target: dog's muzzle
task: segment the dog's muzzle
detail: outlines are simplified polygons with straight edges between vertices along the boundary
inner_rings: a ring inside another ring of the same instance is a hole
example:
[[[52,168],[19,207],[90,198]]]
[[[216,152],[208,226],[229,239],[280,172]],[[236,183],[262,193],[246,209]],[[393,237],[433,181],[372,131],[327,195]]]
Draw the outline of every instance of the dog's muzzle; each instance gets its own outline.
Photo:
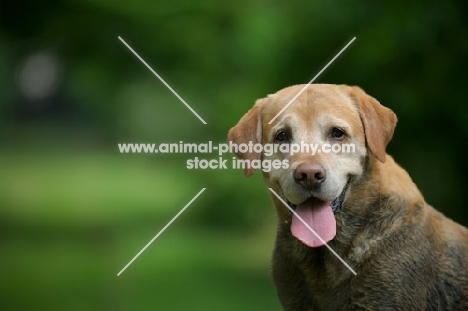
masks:
[[[350,178],[348,178],[347,182],[343,188],[343,189],[339,196],[330,203],[333,213],[337,213],[340,212],[343,206],[346,193],[347,190],[350,182]],[[292,202],[287,201],[288,205],[294,210],[296,210],[297,205],[290,203]],[[291,212],[290,212],[291,214],[293,213]]]

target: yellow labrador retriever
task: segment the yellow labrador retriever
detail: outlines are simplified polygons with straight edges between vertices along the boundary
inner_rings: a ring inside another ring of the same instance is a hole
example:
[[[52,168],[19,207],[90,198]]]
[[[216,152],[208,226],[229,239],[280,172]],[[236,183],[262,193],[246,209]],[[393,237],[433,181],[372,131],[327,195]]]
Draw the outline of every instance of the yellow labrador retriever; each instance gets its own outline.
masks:
[[[393,134],[397,119],[395,114],[361,89],[344,85],[312,84],[295,101],[270,124],[270,122],[301,89],[303,85],[289,87],[258,101],[229,132],[228,141],[233,144],[258,144],[282,147],[297,145],[305,146],[298,152],[250,152],[243,152],[233,149],[236,156],[247,164],[253,161],[277,160],[288,165],[262,171],[265,182],[281,199],[270,193],[278,214],[277,237],[273,257],[273,278],[284,310],[293,311],[326,310],[468,310],[468,230],[450,220],[427,204],[408,174],[387,155],[385,149]],[[323,243],[328,244],[358,275],[354,275]],[[244,173],[248,177],[254,172],[255,167],[246,165]],[[306,145],[318,147],[315,152],[304,151]],[[344,150],[345,146],[354,146],[352,150]],[[284,203],[294,210],[293,214]]]

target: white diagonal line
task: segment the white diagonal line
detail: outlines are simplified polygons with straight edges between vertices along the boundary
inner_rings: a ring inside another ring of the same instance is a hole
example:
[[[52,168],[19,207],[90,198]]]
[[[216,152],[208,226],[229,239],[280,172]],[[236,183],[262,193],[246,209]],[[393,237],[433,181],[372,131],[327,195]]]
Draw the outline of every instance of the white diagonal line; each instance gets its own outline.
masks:
[[[166,81],[154,71],[138,54],[119,36],[118,39],[136,56],[153,74],[171,91],[188,109],[197,117],[198,117],[203,124],[207,124],[195,111],[195,110],[186,103],[182,97],[177,94]]]
[[[353,37],[349,43],[337,53],[333,59],[323,67],[323,69],[313,77],[311,81],[303,87],[297,95],[290,100],[288,104],[284,107],[283,107],[281,111],[277,113],[277,115],[271,119],[271,121],[267,124],[271,124],[283,111],[287,109],[298,96],[300,96],[305,89],[316,80],[321,73],[332,63],[336,60],[336,59],[343,51],[347,49],[350,44],[357,38]]]
[[[141,254],[144,251],[148,248],[150,244],[162,234],[172,223],[174,221],[186,210],[201,193],[207,189],[203,188],[200,192],[177,213],[155,237],[148,243],[146,245],[139,253],[135,255],[133,259],[116,275],[120,276],[121,273],[125,271],[128,266],[133,263],[133,261],[137,259]]]
[[[288,208],[305,226],[323,243],[340,261],[355,275],[357,275],[357,273],[339,256],[322,238],[304,221],[287,203],[271,188],[268,189]]]

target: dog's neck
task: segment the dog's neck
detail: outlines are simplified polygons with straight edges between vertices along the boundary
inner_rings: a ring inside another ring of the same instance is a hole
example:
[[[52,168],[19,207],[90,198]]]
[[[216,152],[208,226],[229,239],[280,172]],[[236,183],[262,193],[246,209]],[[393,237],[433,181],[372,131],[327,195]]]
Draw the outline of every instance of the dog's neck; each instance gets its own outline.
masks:
[[[383,227],[380,231],[388,234],[392,232],[389,228],[396,229],[400,226],[403,226],[405,221],[410,221],[409,217],[415,213],[415,209],[422,209],[425,205],[424,199],[406,171],[402,169],[399,165],[395,163],[392,157],[387,155],[384,164],[373,157],[369,157],[367,165],[371,166],[365,171],[369,172],[354,184],[344,205],[342,212],[335,215],[337,222],[337,242],[353,249],[356,254],[360,252],[364,255],[368,248],[372,247],[371,243],[377,243],[386,237],[376,235],[375,230],[372,230],[372,236],[368,236],[366,231],[369,226],[368,219],[380,219],[382,223],[376,224],[372,224],[373,227],[378,226]],[[402,189],[403,185],[407,185],[409,183],[413,183],[413,187]],[[379,217],[372,217],[377,214]]]

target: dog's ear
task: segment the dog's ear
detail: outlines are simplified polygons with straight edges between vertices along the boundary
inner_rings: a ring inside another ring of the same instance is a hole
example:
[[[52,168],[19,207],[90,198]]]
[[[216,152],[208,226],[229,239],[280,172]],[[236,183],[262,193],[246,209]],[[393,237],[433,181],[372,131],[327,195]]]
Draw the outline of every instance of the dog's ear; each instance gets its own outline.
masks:
[[[397,120],[397,118],[394,112],[388,108],[383,106],[374,98],[365,93],[360,87],[351,87],[351,96],[355,101],[358,107],[360,115],[364,128],[367,146],[372,155],[381,162],[384,163],[386,159],[386,147],[393,135]]]
[[[262,126],[261,115],[263,103],[263,99],[258,99],[255,104],[239,121],[234,127],[230,129],[227,139],[229,143],[232,143],[238,146],[241,144],[249,144],[250,141],[253,144],[261,143],[262,137]],[[251,176],[255,170],[251,165],[253,160],[259,160],[261,157],[261,153],[250,152],[242,153],[233,148],[233,152],[239,159],[248,161],[245,165],[244,173],[245,177]]]

